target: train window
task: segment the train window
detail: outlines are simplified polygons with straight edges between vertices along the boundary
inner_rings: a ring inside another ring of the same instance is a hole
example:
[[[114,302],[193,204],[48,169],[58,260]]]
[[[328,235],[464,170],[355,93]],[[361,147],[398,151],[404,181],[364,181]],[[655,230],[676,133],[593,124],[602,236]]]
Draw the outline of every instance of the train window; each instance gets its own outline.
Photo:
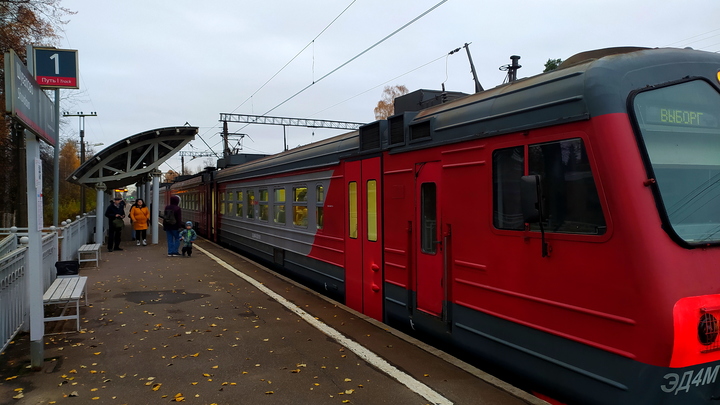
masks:
[[[436,183],[423,183],[421,186],[421,245],[422,253],[435,254],[437,251],[436,237],[437,233],[437,221],[436,198]]]
[[[528,146],[528,175],[540,175],[542,184],[543,200],[548,216],[543,223],[546,232],[601,235],[605,233],[606,225],[598,194],[583,141],[578,138],[531,145]],[[520,197],[520,178],[524,172],[525,153],[523,146],[493,151],[494,226],[501,229],[523,230],[525,225],[523,221]],[[539,231],[539,224],[533,223],[530,230]]]
[[[229,202],[228,205],[228,209],[227,213],[230,217],[231,216],[235,215],[235,209],[234,204],[233,202]]]
[[[592,234],[604,234],[606,229],[605,221],[593,176],[584,144],[581,139],[569,139],[560,141],[534,145],[530,145],[528,151],[528,170],[530,175],[540,175],[547,214],[547,218],[544,223],[546,231],[561,233]],[[539,224],[532,224],[532,230],[539,230]]]
[[[268,206],[269,193],[267,189],[259,189],[259,219],[264,221],[268,221],[269,215],[269,204]]]
[[[368,241],[377,241],[378,235],[377,196],[377,184],[376,180],[369,180],[367,184],[367,237]]]
[[[307,202],[307,187],[294,187],[293,190],[294,202]]]
[[[324,189],[322,185],[316,185],[316,221],[317,229],[323,229],[323,213],[324,197],[325,199],[324,193]]]
[[[357,182],[350,182],[348,185],[348,201],[349,223],[349,237],[355,239],[358,237],[358,207]]]
[[[285,224],[286,220],[285,205],[286,201],[285,188],[275,188],[274,191],[274,222],[278,224]]]
[[[493,218],[494,226],[499,229],[523,230],[524,226],[520,196],[520,187],[521,177],[524,173],[524,146],[495,150],[493,154]]]
[[[219,206],[220,210],[220,214],[223,215],[225,214],[225,207],[226,195],[223,191],[223,193],[220,193],[220,202]]]
[[[247,193],[247,202],[248,206],[247,211],[247,218],[252,219],[254,218],[254,209],[256,204],[254,192],[253,190],[248,190]]]
[[[293,225],[301,227],[306,228],[308,224],[308,220],[307,218],[308,214],[307,199],[307,187],[293,187]]]
[[[236,214],[237,216],[242,218],[244,216],[243,211],[244,206],[243,201],[243,193],[242,191],[238,191],[236,201],[237,201],[236,208]]]
[[[676,235],[687,243],[703,245],[720,242],[720,212],[717,208],[720,202],[720,117],[718,110],[720,95],[716,89],[704,80],[694,80],[665,87],[657,88],[637,94],[633,102],[635,116],[652,169],[652,175],[656,181],[658,197],[662,202],[667,222]]]

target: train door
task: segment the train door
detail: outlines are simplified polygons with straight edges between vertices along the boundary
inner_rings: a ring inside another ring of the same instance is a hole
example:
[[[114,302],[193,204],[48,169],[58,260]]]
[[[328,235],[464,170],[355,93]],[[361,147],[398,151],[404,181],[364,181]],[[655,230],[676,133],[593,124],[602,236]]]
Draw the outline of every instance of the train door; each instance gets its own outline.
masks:
[[[416,231],[415,239],[416,295],[417,309],[434,316],[441,316],[445,297],[445,278],[443,246],[440,237],[441,226],[440,209],[440,186],[441,166],[440,162],[426,162],[416,166],[415,215]]]
[[[217,242],[216,225],[217,216],[216,199],[216,188],[214,183],[209,184],[209,204],[208,208],[209,220],[208,222],[209,226],[210,239],[215,242]]]
[[[345,289],[346,305],[378,320],[383,320],[383,282],[382,257],[381,176],[380,157],[347,163],[345,172],[347,200],[346,213],[347,225],[345,267]]]

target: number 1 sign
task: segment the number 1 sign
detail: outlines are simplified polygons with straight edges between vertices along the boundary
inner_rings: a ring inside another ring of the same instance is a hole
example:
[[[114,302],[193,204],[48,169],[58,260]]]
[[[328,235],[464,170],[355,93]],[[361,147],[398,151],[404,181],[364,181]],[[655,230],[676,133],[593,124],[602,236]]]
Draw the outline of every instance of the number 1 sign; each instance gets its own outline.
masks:
[[[78,81],[78,73],[77,50],[68,50],[49,48],[34,48],[34,75],[38,84],[44,88],[64,88],[75,89],[79,88]]]

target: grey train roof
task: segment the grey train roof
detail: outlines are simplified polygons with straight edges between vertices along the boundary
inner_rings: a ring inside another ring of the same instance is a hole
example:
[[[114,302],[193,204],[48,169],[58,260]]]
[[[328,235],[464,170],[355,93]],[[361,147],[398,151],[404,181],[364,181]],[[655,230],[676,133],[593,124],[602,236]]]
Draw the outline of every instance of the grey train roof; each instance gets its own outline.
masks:
[[[380,121],[361,128],[360,141],[362,150],[368,152],[375,150],[388,149],[393,153],[433,146],[439,144],[521,131],[583,120],[610,113],[625,113],[627,109],[627,95],[632,91],[650,86],[655,86],[689,76],[715,77],[720,65],[720,55],[708,52],[673,48],[652,49],[642,48],[612,48],[579,54],[570,58],[556,70],[520,80],[426,109],[418,113],[405,113],[389,118],[386,131]],[[380,126],[380,130],[366,131],[374,125]],[[365,138],[379,136],[385,137],[379,140]]]
[[[216,179],[240,179],[287,173],[299,169],[308,169],[328,167],[339,163],[341,157],[358,151],[358,132],[354,131],[340,135],[263,158],[258,159],[244,164],[219,171],[216,175]]]
[[[240,179],[288,173],[294,170],[320,168],[336,164],[342,159],[385,151],[396,153],[469,139],[480,138],[579,121],[606,114],[627,112],[627,97],[630,92],[650,86],[655,86],[689,76],[715,77],[720,66],[720,54],[685,49],[669,48],[655,49],[626,47],[603,49],[578,54],[568,59],[556,70],[519,80],[416,112],[402,112],[385,120],[373,122],[361,127],[359,131],[345,134],[220,171],[215,175],[219,179]]]

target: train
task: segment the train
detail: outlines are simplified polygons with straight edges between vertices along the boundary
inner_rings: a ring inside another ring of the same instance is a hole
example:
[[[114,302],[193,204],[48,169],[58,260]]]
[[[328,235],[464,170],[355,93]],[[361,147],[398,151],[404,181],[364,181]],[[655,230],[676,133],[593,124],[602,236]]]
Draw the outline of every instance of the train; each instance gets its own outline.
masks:
[[[193,221],[203,237],[261,259],[369,317],[452,346],[468,359],[475,359],[517,379],[519,386],[559,404],[705,404],[720,400],[720,338],[720,54],[689,49],[625,47],[588,51],[570,57],[554,70],[455,98],[424,96],[423,90],[396,104],[394,116],[360,126],[359,130],[219,170],[210,170],[165,186],[163,196],[180,195],[184,219]]]

